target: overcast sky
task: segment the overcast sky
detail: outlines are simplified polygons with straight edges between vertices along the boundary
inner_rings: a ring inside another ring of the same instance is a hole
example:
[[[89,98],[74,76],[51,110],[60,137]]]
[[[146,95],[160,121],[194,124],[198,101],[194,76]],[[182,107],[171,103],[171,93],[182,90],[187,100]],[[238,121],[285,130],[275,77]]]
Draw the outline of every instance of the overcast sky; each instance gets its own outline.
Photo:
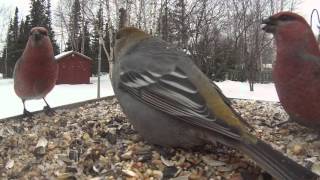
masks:
[[[30,6],[30,0],[0,0],[0,8],[2,7],[6,7],[6,9],[10,9],[11,13],[9,11],[7,17],[0,17],[0,30],[4,31],[5,32],[0,32],[0,37],[1,35],[5,35],[7,28],[8,27],[5,27],[12,16],[13,16],[16,5],[19,9],[19,17],[25,17],[25,15],[29,14]],[[302,4],[300,5],[296,11],[298,13],[305,17],[308,23],[310,20],[310,15],[313,9],[318,8],[319,11],[320,9],[320,0],[302,0]],[[317,31],[316,25],[319,25],[317,18],[314,15],[313,22],[313,29],[316,34],[318,30]],[[56,6],[57,6],[59,0],[51,0],[52,7],[52,11],[54,11]],[[0,48],[1,46],[1,37],[0,39]]]
[[[21,14],[24,16],[29,13],[29,6],[30,0],[0,0],[0,6],[11,7],[11,10],[14,11],[14,9],[17,5],[19,9]],[[306,17],[307,16],[309,16],[312,10],[312,9],[316,8],[320,9],[320,0],[301,0],[302,2],[302,3],[298,9],[297,12],[302,15]],[[58,0],[51,0],[52,5],[53,9],[57,6]],[[308,18],[309,20],[309,17]]]

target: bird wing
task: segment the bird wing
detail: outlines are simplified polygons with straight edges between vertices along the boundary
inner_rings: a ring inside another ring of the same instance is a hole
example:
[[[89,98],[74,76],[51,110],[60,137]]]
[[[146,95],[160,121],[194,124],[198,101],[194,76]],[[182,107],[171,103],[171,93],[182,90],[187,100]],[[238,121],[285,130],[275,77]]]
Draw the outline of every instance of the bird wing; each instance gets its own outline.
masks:
[[[230,106],[232,105],[232,104],[231,100],[226,97],[222,92],[222,91],[216,84],[212,82],[212,85],[222,98],[225,103]]]
[[[140,101],[145,104],[147,104],[158,110],[194,125],[207,129],[209,129],[234,139],[239,139],[240,137],[237,130],[228,126],[225,122],[214,117],[214,115],[209,110],[205,101],[199,93],[197,89],[188,78],[184,72],[177,67],[174,70],[166,74],[161,74],[150,71],[136,72],[138,71],[127,71],[120,74],[119,88],[127,92]]]
[[[320,66],[320,57],[312,54],[311,53],[307,53],[303,52],[305,53],[301,53],[298,55],[300,59],[307,61],[315,62],[316,64]]]

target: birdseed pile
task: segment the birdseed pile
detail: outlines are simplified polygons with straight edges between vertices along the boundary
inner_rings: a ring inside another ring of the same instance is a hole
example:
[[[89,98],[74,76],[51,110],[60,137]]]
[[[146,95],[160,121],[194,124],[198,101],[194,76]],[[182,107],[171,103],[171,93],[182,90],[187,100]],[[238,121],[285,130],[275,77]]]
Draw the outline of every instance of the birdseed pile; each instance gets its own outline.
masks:
[[[114,179],[171,179],[175,180],[202,179],[229,179],[233,180],[250,179],[272,179],[269,175],[256,166],[254,162],[250,160],[241,153],[235,150],[219,144],[201,147],[190,150],[166,148],[150,145],[141,138],[128,122],[115,98],[106,99],[84,104],[78,107],[58,109],[55,116],[49,117],[42,113],[35,114],[33,118],[17,118],[4,121],[0,121],[0,179],[85,179],[93,180]],[[279,127],[272,126],[287,119],[286,114],[278,103],[247,100],[233,100],[233,106],[253,127],[253,133],[297,162],[311,169],[319,174],[320,168],[320,141],[317,133],[294,123],[289,123]]]

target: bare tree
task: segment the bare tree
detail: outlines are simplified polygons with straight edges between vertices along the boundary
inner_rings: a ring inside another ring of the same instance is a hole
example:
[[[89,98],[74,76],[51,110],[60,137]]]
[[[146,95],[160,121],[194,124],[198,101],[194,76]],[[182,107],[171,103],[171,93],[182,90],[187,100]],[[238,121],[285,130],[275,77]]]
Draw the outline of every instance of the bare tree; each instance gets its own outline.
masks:
[[[6,46],[4,48],[6,41],[6,31],[7,33],[9,23],[11,18],[0,18],[0,45],[1,51],[3,48],[3,52],[0,51],[0,57],[4,57],[3,61],[0,61],[0,72],[4,73],[3,74],[3,78],[7,78],[9,70],[8,66],[7,55],[8,55]],[[0,17],[10,17],[12,13],[10,10],[10,8],[8,7],[2,6],[4,7],[0,7]]]
[[[3,18],[0,18],[0,48],[2,48],[5,42],[6,38],[6,34],[8,27],[9,21],[10,23],[10,18],[4,18],[5,17],[9,17],[13,14],[12,13],[9,8],[9,7],[2,6],[4,7],[0,7],[0,16],[3,17]]]
[[[211,76],[214,74],[214,70],[216,61],[219,57],[218,46],[220,46],[220,40],[219,36],[221,36],[221,26],[218,25],[222,23],[223,17],[223,13],[225,6],[224,1],[217,1],[213,3],[207,0],[200,2],[194,2],[190,6],[194,9],[191,13],[190,21],[191,25],[190,31],[191,35],[190,39],[187,40],[188,44],[188,50],[195,62],[202,70],[207,76]]]
[[[82,14],[81,28],[82,32],[81,33],[81,53],[84,54],[85,42],[86,44],[85,39],[85,11],[84,7],[85,8],[87,4],[85,3],[88,3],[84,0],[81,0],[81,16]]]
[[[67,35],[68,39],[71,39],[71,34],[70,19],[72,11],[72,8],[73,0],[60,0],[56,11],[54,14],[56,18],[56,26],[60,28],[59,29],[57,33],[58,34],[62,37],[60,39],[61,41],[60,45],[61,44],[65,45],[65,35]],[[62,47],[59,48],[62,49]]]
[[[137,16],[137,26],[140,28],[145,30],[146,32],[147,28],[146,30],[147,25],[146,20],[145,3],[145,0],[139,0],[139,6],[138,6],[139,8]]]
[[[168,12],[169,0],[161,0],[161,6],[159,16],[159,31],[160,37],[166,41],[168,41],[169,31],[168,22],[169,14]]]
[[[159,0],[95,0],[91,1],[87,0],[80,0],[81,8],[81,21],[79,29],[83,32],[84,25],[86,21],[93,21],[95,12],[99,3],[104,3],[104,16],[107,24],[100,32],[106,31],[110,39],[109,44],[103,43],[103,50],[106,55],[111,68],[113,59],[112,46],[114,33],[120,27],[119,24],[126,26],[135,26],[176,45],[188,53],[194,60],[197,65],[210,77],[222,79],[229,69],[233,69],[240,72],[244,80],[249,80],[250,88],[253,91],[253,85],[257,79],[257,73],[263,69],[261,65],[272,58],[268,54],[272,53],[272,39],[260,30],[260,23],[263,18],[282,10],[294,10],[301,0],[217,0],[213,1],[207,0],[200,1],[194,0]],[[70,19],[71,7],[75,0],[64,0],[58,12],[59,21],[62,37],[67,35],[72,37],[72,32],[70,26]],[[120,22],[120,15],[119,10],[123,8],[126,13],[126,22]],[[83,51],[85,43],[83,33],[81,33],[81,51]],[[106,33],[102,33],[102,37],[106,37]]]

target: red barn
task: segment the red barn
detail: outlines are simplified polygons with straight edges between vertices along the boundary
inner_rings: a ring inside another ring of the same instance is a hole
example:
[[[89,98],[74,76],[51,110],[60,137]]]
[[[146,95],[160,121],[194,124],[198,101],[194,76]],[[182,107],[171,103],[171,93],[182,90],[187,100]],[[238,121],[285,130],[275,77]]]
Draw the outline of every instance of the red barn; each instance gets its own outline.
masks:
[[[90,82],[92,63],[92,59],[80,53],[73,51],[69,51],[60,54],[56,56],[55,57],[59,65],[59,72],[58,79],[56,83],[57,84],[89,84]]]

